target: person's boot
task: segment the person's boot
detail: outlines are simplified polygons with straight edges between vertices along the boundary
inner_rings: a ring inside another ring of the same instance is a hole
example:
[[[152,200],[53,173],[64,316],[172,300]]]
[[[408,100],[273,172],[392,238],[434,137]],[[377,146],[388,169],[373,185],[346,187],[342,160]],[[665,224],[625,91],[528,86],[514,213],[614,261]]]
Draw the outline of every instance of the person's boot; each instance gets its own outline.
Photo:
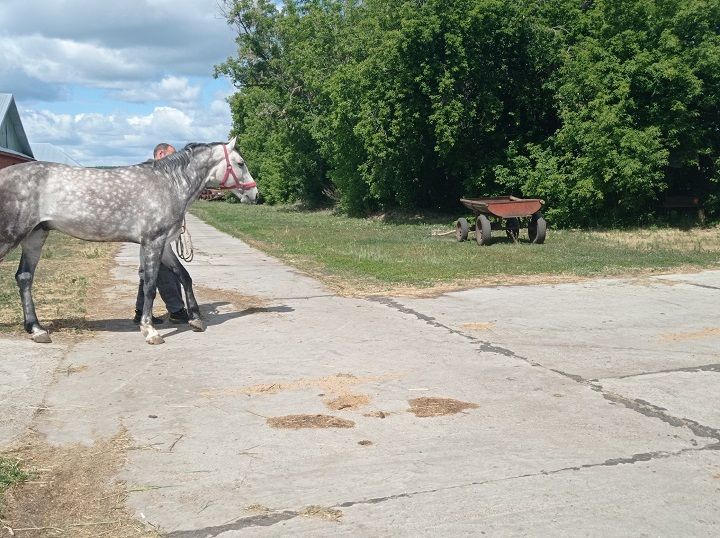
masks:
[[[181,324],[188,323],[189,319],[189,314],[185,308],[181,308],[181,309],[175,312],[169,313],[169,321],[172,323]]]
[[[140,324],[141,319],[142,315],[142,311],[140,310],[135,310],[135,315],[132,321],[136,324]],[[153,325],[157,324],[161,324],[165,321],[161,318],[155,317],[153,314],[152,319],[152,323]]]

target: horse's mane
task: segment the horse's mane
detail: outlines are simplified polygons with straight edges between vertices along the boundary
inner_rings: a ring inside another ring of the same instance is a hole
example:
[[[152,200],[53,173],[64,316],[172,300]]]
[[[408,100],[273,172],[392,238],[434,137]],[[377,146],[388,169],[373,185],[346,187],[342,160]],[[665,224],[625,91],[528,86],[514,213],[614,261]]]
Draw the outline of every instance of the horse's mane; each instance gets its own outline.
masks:
[[[216,143],[189,143],[184,148],[161,159],[157,160],[150,160],[139,165],[140,166],[147,166],[173,176],[185,169],[189,165],[192,154],[200,149],[209,148],[222,143],[221,141]]]
[[[158,169],[167,173],[172,173],[188,165],[192,154],[196,150],[204,148],[209,148],[226,142],[213,142],[211,143],[188,143],[182,149],[163,158],[158,160],[153,159],[149,159],[143,162],[133,165],[94,166],[88,168],[112,170],[114,169],[127,168],[128,166],[151,167],[154,169]]]

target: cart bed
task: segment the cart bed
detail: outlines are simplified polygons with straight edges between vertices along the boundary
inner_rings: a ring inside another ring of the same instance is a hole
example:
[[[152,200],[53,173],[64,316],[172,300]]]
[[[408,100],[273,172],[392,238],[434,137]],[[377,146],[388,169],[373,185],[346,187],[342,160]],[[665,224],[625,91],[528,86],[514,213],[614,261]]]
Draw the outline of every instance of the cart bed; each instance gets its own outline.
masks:
[[[545,203],[540,199],[523,199],[510,196],[502,196],[500,197],[461,199],[461,203],[476,214],[488,214],[503,218],[524,217],[528,217],[539,211]]]

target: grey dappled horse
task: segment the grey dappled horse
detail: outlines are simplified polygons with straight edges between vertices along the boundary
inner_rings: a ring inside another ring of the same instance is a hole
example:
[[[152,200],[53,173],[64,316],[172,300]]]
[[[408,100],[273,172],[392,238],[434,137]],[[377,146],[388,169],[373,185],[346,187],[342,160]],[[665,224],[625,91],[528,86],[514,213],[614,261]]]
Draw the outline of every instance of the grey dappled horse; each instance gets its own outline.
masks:
[[[227,143],[189,144],[184,149],[162,159],[136,165],[103,169],[71,167],[61,164],[42,162],[23,163],[0,170],[0,260],[19,243],[22,247],[22,255],[16,277],[22,303],[26,330],[35,342],[50,342],[50,335],[38,322],[31,292],[33,277],[45,241],[50,230],[56,230],[84,240],[108,242],[133,242],[141,245],[141,266],[143,270],[145,302],[140,325],[141,331],[149,344],[160,344],[164,341],[153,326],[151,314],[155,295],[157,272],[161,261],[177,275],[185,291],[191,326],[196,331],[206,330],[192,288],[192,280],[171,249],[170,244],[179,234],[186,211],[205,186],[240,190],[248,201],[255,201],[258,190],[241,155],[234,149],[235,138]]]

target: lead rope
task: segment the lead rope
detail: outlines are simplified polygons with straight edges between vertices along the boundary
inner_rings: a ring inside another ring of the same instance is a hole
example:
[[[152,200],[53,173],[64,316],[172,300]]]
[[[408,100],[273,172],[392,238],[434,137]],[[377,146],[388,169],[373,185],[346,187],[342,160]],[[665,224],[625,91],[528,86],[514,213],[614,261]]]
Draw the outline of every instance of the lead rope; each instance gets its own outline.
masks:
[[[186,262],[191,262],[194,257],[194,252],[191,237],[184,218],[180,234],[175,243],[175,249],[178,256]]]

